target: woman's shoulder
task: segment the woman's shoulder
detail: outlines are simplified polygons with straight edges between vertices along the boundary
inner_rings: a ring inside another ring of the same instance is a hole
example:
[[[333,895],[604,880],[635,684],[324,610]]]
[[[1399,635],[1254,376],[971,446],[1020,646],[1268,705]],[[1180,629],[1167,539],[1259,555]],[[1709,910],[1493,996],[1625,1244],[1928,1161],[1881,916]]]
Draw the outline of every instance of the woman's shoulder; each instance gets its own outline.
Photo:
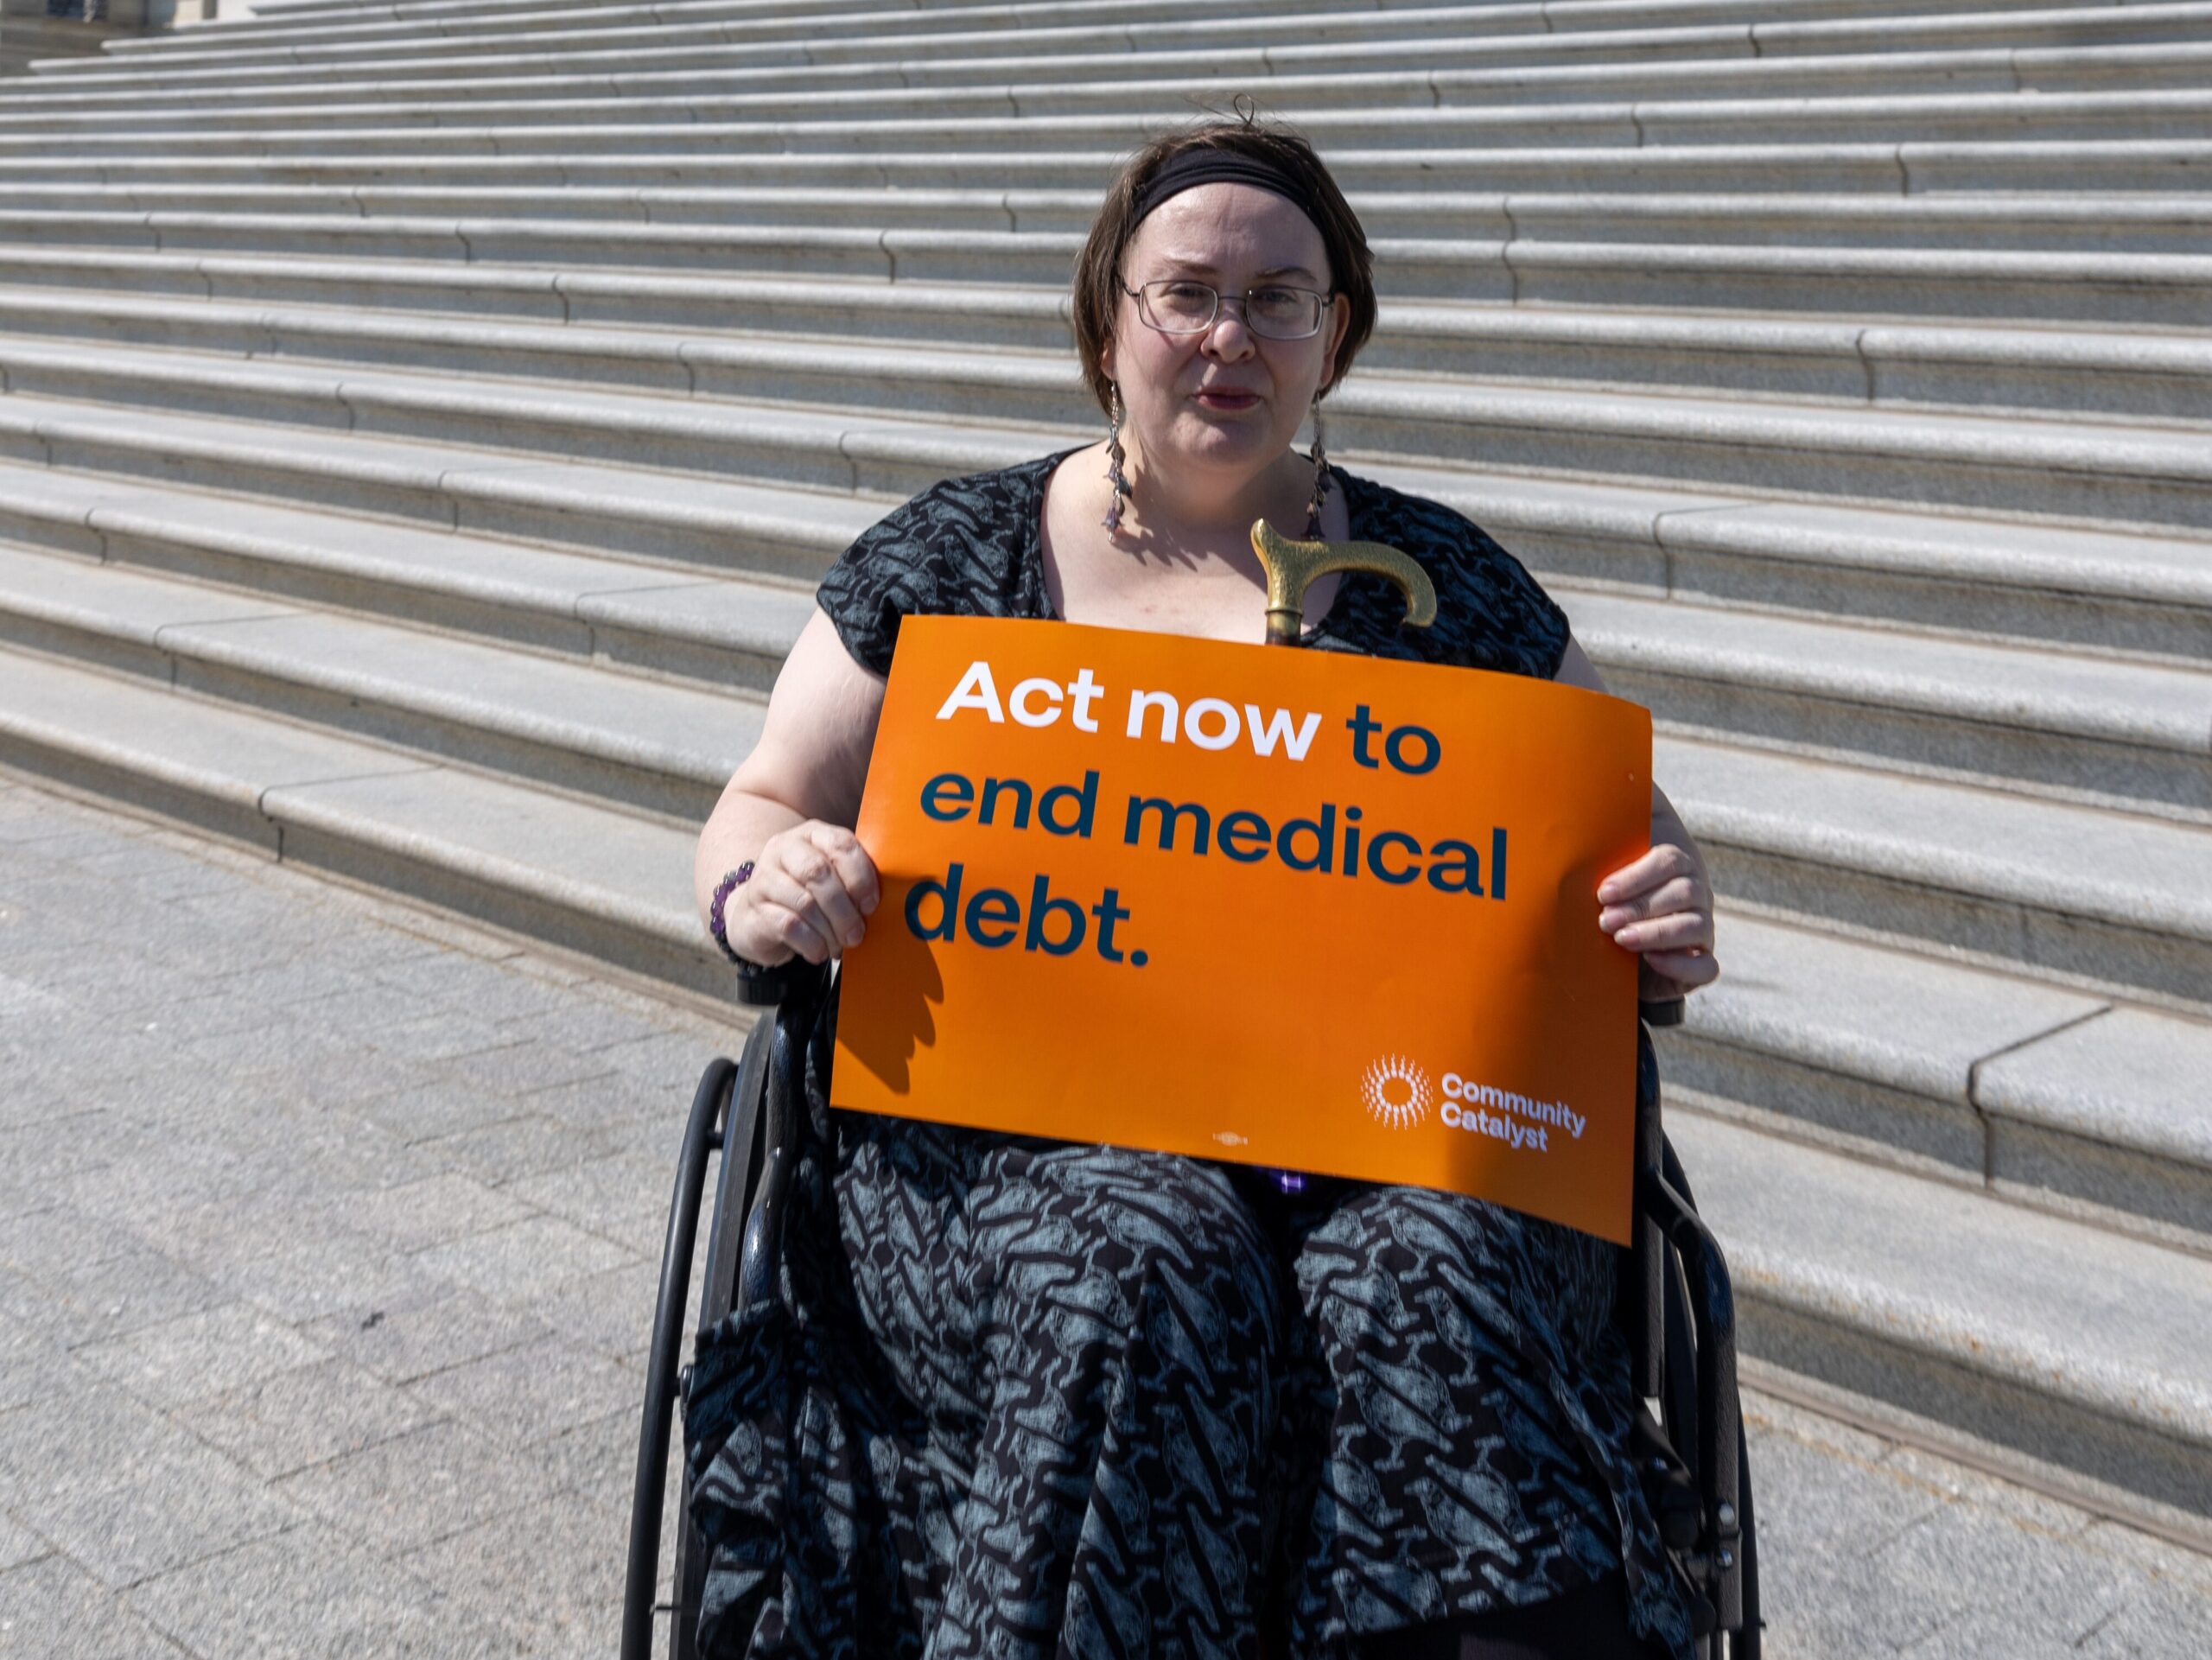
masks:
[[[1356,536],[1400,548],[1427,564],[1441,564],[1448,569],[1477,569],[1491,563],[1502,563],[1521,571],[1520,563],[1474,520],[1458,510],[1435,499],[1402,490],[1375,479],[1333,467],[1345,483]]]
[[[1063,455],[1056,453],[1004,467],[939,480],[912,496],[865,531],[853,546],[879,550],[886,556],[924,558],[972,550],[1020,551],[1028,544],[1045,482]]]
[[[1344,480],[1355,537],[1397,548],[1421,563],[1438,589],[1439,616],[1430,630],[1397,630],[1417,657],[1551,678],[1555,674],[1571,633],[1566,614],[1519,560],[1472,519],[1446,504],[1338,467]],[[1378,578],[1371,584],[1380,595],[1392,593]]]
[[[856,662],[878,673],[887,673],[901,617],[912,614],[1030,615],[1029,558],[1044,486],[1059,455],[938,481],[887,513],[845,549],[817,588],[817,598]]]

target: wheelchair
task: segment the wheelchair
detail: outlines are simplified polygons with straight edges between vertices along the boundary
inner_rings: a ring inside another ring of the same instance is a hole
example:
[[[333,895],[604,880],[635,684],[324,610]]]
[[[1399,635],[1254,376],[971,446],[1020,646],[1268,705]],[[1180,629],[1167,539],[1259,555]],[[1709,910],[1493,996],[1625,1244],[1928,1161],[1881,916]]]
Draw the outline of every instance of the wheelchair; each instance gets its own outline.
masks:
[[[1721,1250],[1696,1212],[1688,1183],[1661,1126],[1658,1072],[1649,1027],[1678,1023],[1681,1004],[1644,1004],[1638,1028],[1637,1159],[1632,1245],[1623,1256],[1622,1309],[1639,1398],[1632,1447],[1669,1563],[1688,1593],[1699,1660],[1759,1660],[1761,1644],[1756,1528],[1738,1390],[1732,1290]],[[652,1660],[656,1615],[670,1617],[666,1660],[696,1660],[696,1637],[706,1568],[706,1543],[690,1523],[688,1473],[676,1523],[670,1602],[658,1602],[662,1523],[673,1414],[690,1382],[682,1352],[700,1212],[711,1165],[716,1167],[696,1330],[778,1295],[780,1235],[807,1118],[804,1077],[806,1047],[830,985],[826,966],[796,978],[781,1002],[761,1013],[736,1062],[720,1057],[707,1065],[690,1110],[671,1198],[645,1392],[630,1530],[620,1653],[622,1660]]]

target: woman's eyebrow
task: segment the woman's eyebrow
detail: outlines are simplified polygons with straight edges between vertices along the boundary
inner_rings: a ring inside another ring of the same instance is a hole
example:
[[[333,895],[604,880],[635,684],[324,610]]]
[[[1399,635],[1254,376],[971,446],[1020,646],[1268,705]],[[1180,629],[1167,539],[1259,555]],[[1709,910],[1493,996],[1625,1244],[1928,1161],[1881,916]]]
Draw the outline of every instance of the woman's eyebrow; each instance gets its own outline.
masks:
[[[1161,257],[1161,263],[1167,267],[1197,275],[1209,277],[1218,275],[1218,268],[1203,258],[1169,254]],[[1293,276],[1298,276],[1318,281],[1316,274],[1308,268],[1295,264],[1268,268],[1255,274],[1255,281],[1263,281]]]

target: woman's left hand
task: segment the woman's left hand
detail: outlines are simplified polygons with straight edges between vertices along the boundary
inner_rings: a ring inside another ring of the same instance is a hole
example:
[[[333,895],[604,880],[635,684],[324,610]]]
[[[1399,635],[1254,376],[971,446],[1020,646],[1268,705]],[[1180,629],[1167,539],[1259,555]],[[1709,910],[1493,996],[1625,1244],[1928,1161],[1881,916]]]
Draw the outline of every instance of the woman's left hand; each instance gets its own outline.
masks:
[[[1698,860],[1688,848],[1662,840],[1639,858],[1607,875],[1599,886],[1599,926],[1619,945],[1640,955],[1642,995],[1648,1002],[1674,997],[1717,979],[1719,970],[1715,957],[1712,891]]]

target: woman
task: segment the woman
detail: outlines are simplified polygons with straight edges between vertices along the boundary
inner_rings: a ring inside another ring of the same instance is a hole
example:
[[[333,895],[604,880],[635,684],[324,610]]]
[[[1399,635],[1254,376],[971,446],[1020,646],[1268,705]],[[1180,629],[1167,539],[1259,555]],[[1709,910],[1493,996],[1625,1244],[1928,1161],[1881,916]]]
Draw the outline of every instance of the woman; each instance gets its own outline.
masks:
[[[1614,1250],[1587,1236],[1446,1193],[1315,1178],[1295,1193],[1251,1168],[827,1112],[815,1097],[817,1135],[793,1202],[783,1303],[703,1336],[688,1414],[696,1518],[713,1547],[702,1646],[728,1656],[1685,1656],[1688,1627],[1627,1455],[1628,1358],[1613,1320]],[[1110,429],[1103,443],[929,489],[862,536],[836,565],[777,684],[763,734],[701,836],[702,908],[744,975],[827,958],[861,941],[880,890],[854,824],[899,618],[929,612],[1045,618],[1257,642],[1265,588],[1247,531],[1262,516],[1292,535],[1383,541],[1422,562],[1440,595],[1433,627],[1402,631],[1396,591],[1369,576],[1326,577],[1306,595],[1307,645],[1542,675],[1601,690],[1558,608],[1512,558],[1460,516],[1292,450],[1306,413],[1341,378],[1375,320],[1367,249],[1355,217],[1303,139],[1252,122],[1216,122],[1155,142],[1132,159],[1103,206],[1077,273],[1077,342]],[[1599,886],[1593,924],[1641,957],[1647,982],[1688,989],[1714,976],[1709,890],[1688,836],[1655,792],[1652,849]]]

